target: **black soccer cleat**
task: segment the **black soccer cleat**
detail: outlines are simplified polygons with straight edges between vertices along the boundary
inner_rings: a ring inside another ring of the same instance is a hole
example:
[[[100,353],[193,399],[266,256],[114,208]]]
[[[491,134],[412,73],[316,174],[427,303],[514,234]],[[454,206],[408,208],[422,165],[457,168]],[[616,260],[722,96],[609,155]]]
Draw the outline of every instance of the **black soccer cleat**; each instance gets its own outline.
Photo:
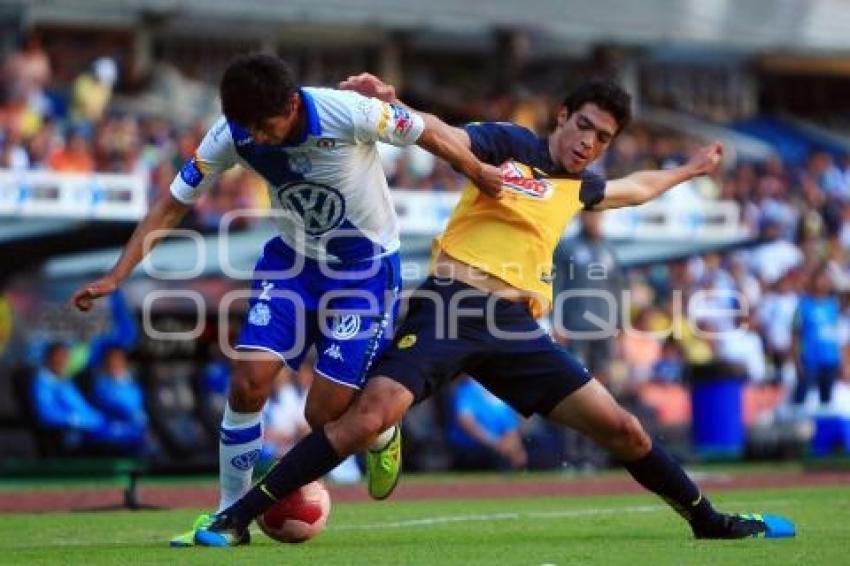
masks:
[[[796,536],[796,528],[791,520],[775,515],[749,514],[732,515],[720,514],[718,519],[707,523],[698,525],[691,524],[695,539],[734,539],[763,537],[768,538],[787,538]]]
[[[736,539],[763,536],[767,529],[765,523],[759,515],[738,515],[720,514],[717,519],[701,524],[691,524],[695,539]]]

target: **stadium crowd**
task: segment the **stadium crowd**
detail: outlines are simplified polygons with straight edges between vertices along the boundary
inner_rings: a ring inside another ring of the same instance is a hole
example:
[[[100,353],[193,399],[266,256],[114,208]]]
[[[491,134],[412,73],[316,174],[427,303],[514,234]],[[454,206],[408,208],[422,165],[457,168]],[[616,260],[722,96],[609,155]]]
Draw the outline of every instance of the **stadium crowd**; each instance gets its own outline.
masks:
[[[748,424],[773,419],[784,410],[793,417],[805,406],[814,411],[834,406],[834,383],[849,379],[850,309],[845,299],[850,283],[850,159],[816,151],[802,164],[786,163],[774,156],[763,162],[734,162],[709,182],[678,188],[667,197],[672,207],[678,199],[731,200],[739,205],[741,223],[758,242],[753,246],[624,270],[619,285],[630,294],[629,308],[618,322],[637,331],[621,332],[609,341],[605,364],[598,372],[618,395],[631,396],[652,409],[662,426],[685,426],[691,417],[686,385],[691,369],[711,365],[750,384],[744,399]],[[128,113],[114,108],[110,101],[122,71],[113,59],[99,58],[64,91],[54,88],[48,59],[35,37],[3,63],[0,111],[0,168],[75,173],[107,172],[145,175],[151,200],[167,194],[172,177],[198,144],[206,128],[202,122],[178,126],[160,116]],[[68,400],[68,420],[43,424],[68,429],[71,443],[113,441],[109,435],[127,434],[122,450],[135,450],[149,423],[122,356],[133,351],[131,343],[120,343],[96,362],[103,372],[88,391],[100,405],[91,406],[61,384],[63,353],[59,345],[48,349],[38,376],[38,398]],[[495,422],[472,424],[481,405],[498,403],[463,382],[446,405],[447,440],[468,466],[473,457],[503,468],[524,466],[530,456],[516,441],[520,420],[504,412]],[[595,167],[612,178],[636,169],[663,167],[682,162],[698,141],[676,132],[654,128],[639,122],[618,137],[609,153]],[[222,215],[229,210],[270,206],[261,179],[241,168],[222,177],[185,225],[203,230],[216,228]],[[387,149],[383,155],[391,186],[410,190],[458,191],[465,180],[445,164],[420,151]],[[512,120],[542,131],[555,100],[543,96],[492,105],[487,119]],[[269,419],[268,456],[279,455],[305,429],[303,421],[279,415]],[[704,290],[728,293],[711,295],[712,306],[728,308],[688,313],[697,328],[681,321],[679,307]],[[297,413],[305,381],[284,379],[275,402]],[[226,371],[212,359],[206,369],[212,383],[226,383]],[[566,247],[564,261],[576,261],[581,239],[595,237],[586,230],[573,247]],[[709,336],[710,331],[728,331],[743,324],[746,330]],[[112,395],[109,387],[126,389],[124,394]],[[108,381],[109,368],[122,375]],[[819,390],[806,401],[809,388]]]

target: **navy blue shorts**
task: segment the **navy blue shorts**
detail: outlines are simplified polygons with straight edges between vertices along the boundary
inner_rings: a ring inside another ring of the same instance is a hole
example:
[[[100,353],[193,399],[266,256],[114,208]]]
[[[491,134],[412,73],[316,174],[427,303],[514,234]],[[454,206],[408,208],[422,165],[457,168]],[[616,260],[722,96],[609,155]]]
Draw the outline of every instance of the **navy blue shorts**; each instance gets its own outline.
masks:
[[[429,277],[414,293],[410,300],[407,318],[396,333],[392,344],[372,368],[370,376],[386,376],[402,384],[413,393],[417,402],[425,398],[460,374],[468,374],[523,415],[539,414],[548,415],[560,401],[587,383],[591,378],[590,372],[561,346],[554,342],[531,316],[527,304],[501,299],[457,281]]]
[[[286,245],[278,236],[268,242],[256,266],[248,315],[236,348],[243,350],[262,350],[275,354],[290,368],[297,370],[310,348],[315,345],[317,353],[316,372],[330,381],[359,390],[365,382],[366,374],[372,362],[391,341],[390,333],[398,308],[397,297],[400,285],[400,265],[398,253],[346,265],[323,267],[316,261],[299,254]]]

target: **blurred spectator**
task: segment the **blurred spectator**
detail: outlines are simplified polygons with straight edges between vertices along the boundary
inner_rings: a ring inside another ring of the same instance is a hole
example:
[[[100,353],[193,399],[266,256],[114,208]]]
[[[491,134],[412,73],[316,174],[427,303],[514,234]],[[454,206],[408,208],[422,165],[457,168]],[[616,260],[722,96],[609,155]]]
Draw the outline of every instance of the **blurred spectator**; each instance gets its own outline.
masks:
[[[429,190],[444,192],[456,191],[460,191],[466,183],[466,179],[446,162],[442,160],[436,160],[434,167],[429,178],[426,178],[423,182],[424,187]]]
[[[128,173],[134,173],[139,166],[140,146],[140,134],[136,118],[132,116],[112,116],[99,122],[94,131],[94,152],[97,170],[105,172]]]
[[[43,91],[51,80],[51,67],[47,55],[42,46],[38,35],[31,33],[26,38],[20,51],[14,53],[6,59],[2,72],[2,79],[0,83],[4,88],[2,95],[4,105],[11,108],[17,108],[23,114],[30,113],[30,117],[22,120],[24,135],[30,135],[34,132],[41,117],[47,114],[49,109],[49,104]]]
[[[649,380],[652,376],[653,369],[661,358],[662,349],[661,341],[651,330],[650,326],[651,308],[644,308],[638,312],[633,323],[620,336],[619,345],[622,358],[629,372],[628,378],[631,385]]]
[[[38,170],[47,169],[49,158],[60,144],[61,140],[57,133],[57,129],[54,121],[47,121],[42,126],[40,130],[27,140],[26,147],[30,164],[30,168]]]
[[[758,279],[749,271],[744,254],[740,253],[735,253],[731,258],[730,272],[734,282],[731,289],[739,291],[743,300],[748,308],[755,309],[762,299],[762,286]]]
[[[521,418],[513,409],[472,379],[465,377],[459,380],[454,391],[453,406],[453,416],[449,430],[448,439],[454,458],[454,468],[465,470],[523,468],[527,461],[527,455],[519,431]]]
[[[718,361],[722,363],[728,375],[739,377],[751,382],[759,384],[765,382],[767,375],[765,361],[765,352],[761,337],[756,331],[756,323],[755,314],[747,316],[741,315],[736,320],[736,329],[720,333],[716,340],[717,356]]]
[[[804,404],[809,387],[817,383],[821,405],[828,405],[832,398],[833,385],[839,373],[841,360],[839,337],[840,307],[838,298],[833,292],[833,287],[826,264],[821,264],[810,274],[805,295],[800,298],[796,315],[794,349],[799,364],[797,385],[792,399],[796,405]]]
[[[112,96],[112,91],[118,77],[118,67],[114,59],[107,57],[100,57],[93,62],[90,69],[83,72],[75,80],[72,87],[71,115],[73,120],[89,125],[89,126],[102,119]]]
[[[553,286],[555,295],[555,336],[572,353],[582,360],[595,377],[605,383],[609,381],[610,364],[613,351],[613,341],[620,324],[619,316],[623,285],[623,278],[613,249],[604,239],[602,233],[602,212],[583,212],[581,216],[582,230],[580,236],[572,241],[564,240],[557,247],[553,258],[555,277]],[[587,334],[601,332],[608,335],[587,339]],[[567,296],[567,300],[559,300],[558,296]]]
[[[31,392],[36,417],[42,426],[62,430],[65,447],[70,450],[94,448],[106,448],[117,453],[128,454],[137,454],[144,448],[144,432],[136,425],[131,425],[122,420],[111,419],[99,411],[86,400],[66,372],[69,356],[69,348],[61,343],[54,343],[49,345],[45,353],[44,364],[33,379]]]
[[[24,140],[19,127],[14,125],[5,131],[5,136],[0,141],[0,168],[6,168],[14,170],[25,170],[30,168],[31,164],[29,155],[26,149]]]
[[[147,430],[148,419],[142,389],[134,378],[130,370],[126,351],[117,344],[106,349],[101,370],[97,373],[92,384],[91,397],[93,403],[109,418],[125,422],[130,426],[138,427],[141,435]]]
[[[661,356],[652,368],[651,377],[653,381],[671,384],[678,384],[682,383],[685,372],[685,362],[681,347],[673,338],[668,338],[664,343],[661,350]]]
[[[758,307],[758,315],[760,328],[765,340],[765,349],[773,371],[772,377],[773,381],[786,383],[793,379],[794,367],[792,356],[792,337],[794,320],[799,298],[795,289],[796,271],[790,270],[785,273],[765,295]]]
[[[72,130],[68,135],[64,146],[59,149],[49,156],[48,161],[50,169],[60,172],[75,173],[92,173],[95,169],[95,163],[89,142],[81,132],[77,130]]]
[[[696,262],[695,268],[697,272],[696,281],[696,286],[708,289],[715,289],[722,292],[729,291],[734,291],[736,288],[736,281],[722,265],[722,256],[716,252],[711,252],[704,255],[701,260]]]
[[[780,277],[790,269],[797,267],[803,262],[803,254],[797,246],[783,238],[783,226],[779,221],[772,219],[767,219],[762,233],[764,242],[752,250],[750,258],[750,265],[754,272],[765,284],[770,285],[777,281]]]
[[[263,410],[263,442],[261,459],[272,462],[280,458],[293,447],[296,442],[309,433],[310,429],[304,415],[304,410],[312,373],[308,371],[300,371],[291,376],[288,369],[284,369],[278,375],[271,395]]]
[[[690,317],[699,329],[710,332],[725,332],[735,328],[734,314],[737,309],[748,306],[740,304],[740,297],[735,279],[721,265],[721,259],[718,253],[710,253],[702,258],[696,258],[691,263],[691,268],[695,273],[695,279],[694,294],[688,299],[692,300]]]
[[[804,174],[822,190],[828,197],[840,200],[847,200],[848,196],[848,188],[845,182],[844,174],[835,164],[832,155],[824,151],[815,151],[809,156]]]

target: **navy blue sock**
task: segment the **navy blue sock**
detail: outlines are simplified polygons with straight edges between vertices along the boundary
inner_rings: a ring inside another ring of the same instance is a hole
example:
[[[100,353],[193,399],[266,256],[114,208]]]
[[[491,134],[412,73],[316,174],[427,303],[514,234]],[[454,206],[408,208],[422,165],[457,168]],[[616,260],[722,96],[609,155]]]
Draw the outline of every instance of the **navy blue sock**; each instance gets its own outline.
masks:
[[[337,455],[324,432],[323,428],[319,428],[305,437],[283,456],[251,490],[231,506],[222,512],[231,524],[240,529],[246,528],[255,518],[263,513],[279,499],[306,484],[320,478],[340,464],[344,458]]]
[[[691,524],[702,525],[716,520],[721,517],[713,508],[707,498],[702,495],[699,489],[687,475],[679,464],[659,445],[653,442],[652,449],[647,455],[636,461],[623,463],[630,473],[642,486],[663,498],[671,507]]]

